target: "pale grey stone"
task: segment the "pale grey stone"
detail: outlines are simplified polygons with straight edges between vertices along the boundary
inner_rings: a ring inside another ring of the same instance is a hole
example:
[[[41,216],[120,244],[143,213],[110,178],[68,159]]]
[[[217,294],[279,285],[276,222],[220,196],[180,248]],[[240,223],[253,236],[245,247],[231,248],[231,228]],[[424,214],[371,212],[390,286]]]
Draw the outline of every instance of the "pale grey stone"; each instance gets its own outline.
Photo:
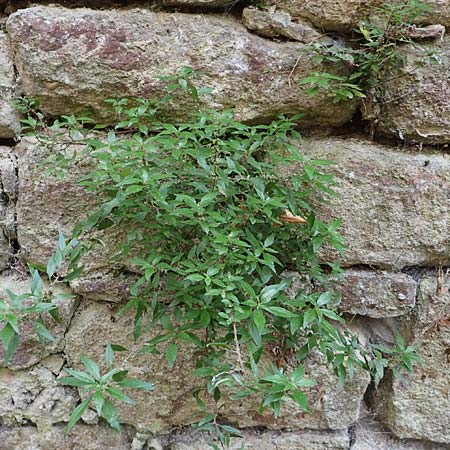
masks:
[[[313,61],[314,55],[306,45],[299,43],[276,43],[249,33],[244,26],[231,16],[167,13],[154,13],[144,9],[106,11],[38,6],[19,11],[8,18],[7,27],[15,54],[15,61],[21,80],[21,90],[28,96],[41,98],[43,111],[52,114],[75,114],[90,108],[106,120],[113,120],[110,107],[104,103],[104,99],[139,96],[149,98],[160,96],[164,91],[166,84],[156,77],[163,75],[173,75],[183,66],[190,66],[205,73],[196,82],[198,87],[205,86],[212,88],[212,94],[204,97],[199,107],[219,109],[235,108],[237,119],[254,122],[271,120],[279,113],[305,113],[303,124],[335,126],[348,122],[356,110],[356,102],[336,104],[328,91],[312,97],[297,82],[312,71],[320,71],[322,67]],[[198,107],[192,108],[190,96],[184,96],[170,104],[170,114],[180,117],[190,116]],[[348,73],[348,68],[330,67],[326,69],[343,74]]]
[[[381,88],[383,92],[382,100],[376,103],[369,101],[363,111],[366,118],[373,121],[375,134],[397,138],[409,142],[429,144],[445,144],[450,142],[450,82],[448,75],[450,68],[450,37],[446,36],[443,40],[435,40],[421,43],[420,45],[410,44],[399,47],[399,52],[404,61],[398,64],[391,70],[387,72],[381,82]]]
[[[243,24],[251,31],[262,36],[273,38],[282,37],[309,44],[320,40],[323,41],[326,37],[317,32],[313,27],[305,22],[298,21],[294,21],[289,13],[277,11],[272,8],[268,10],[262,10],[252,7],[248,7],[243,9],[242,20]]]
[[[255,432],[249,431],[244,431],[242,439],[232,439],[229,450],[240,450],[243,444],[245,449],[254,450],[348,450],[350,443],[348,433],[345,431],[336,432],[314,431],[305,430],[300,432],[274,431]],[[213,441],[213,437],[199,436],[195,433],[187,434],[181,435],[170,435],[167,443],[164,448],[168,450],[207,450],[211,448],[208,443]]]
[[[432,442],[413,440],[400,440],[387,430],[380,425],[380,423],[369,417],[365,417],[356,424],[352,431],[354,438],[354,443],[350,450],[446,450],[450,449],[449,445],[433,443]]]
[[[450,444],[450,398],[448,389],[450,384],[450,283],[448,279],[444,282],[441,290],[436,278],[427,277],[421,282],[419,290],[417,314],[415,320],[411,324],[412,341],[417,347],[417,354],[424,359],[424,363],[417,366],[412,374],[405,375],[403,379],[386,376],[379,392],[374,394],[374,402],[383,421],[398,438],[419,439],[442,443]]]
[[[155,384],[155,391],[148,393],[135,391],[128,393],[137,402],[131,407],[120,404],[121,422],[135,426],[138,430],[156,433],[168,430],[172,427],[192,424],[201,419],[204,414],[198,407],[192,393],[196,386],[200,386],[202,381],[192,376],[195,360],[192,348],[186,346],[181,349],[175,366],[171,371],[167,367],[164,355],[137,355],[140,346],[132,344],[133,322],[134,314],[127,313],[114,319],[112,315],[115,308],[110,309],[106,303],[85,303],[83,308],[77,313],[66,336],[66,347],[65,352],[71,365],[80,366],[79,357],[84,354],[101,363],[104,351],[104,343],[109,340],[113,343],[130,347],[131,356],[128,360],[131,375],[146,379]],[[258,414],[259,400],[251,397],[242,402],[226,400],[220,414],[222,418],[243,427],[263,426],[272,429],[283,428],[295,430],[307,429],[326,429],[343,430],[358,419],[362,399],[369,382],[369,376],[364,372],[357,370],[354,379],[341,388],[338,380],[319,355],[313,353],[306,363],[306,375],[316,380],[317,385],[307,390],[311,413],[305,413],[291,401],[284,403],[280,416],[276,419],[268,412],[262,415]],[[143,336],[143,342],[154,336],[154,332]],[[117,352],[117,364],[120,364],[124,356]]]
[[[385,3],[384,0],[310,0],[306,1],[300,0],[270,0],[269,4],[276,5],[279,9],[287,12],[296,17],[300,17],[308,20],[319,29],[348,33],[358,26],[362,21],[374,13],[381,6]],[[448,0],[426,0],[431,10],[422,17],[417,18],[417,23],[450,25],[450,5]],[[404,3],[402,0],[398,2]]]
[[[336,163],[327,170],[334,174],[336,183],[334,189],[338,195],[329,199],[329,205],[319,207],[319,217],[325,220],[343,218],[343,223],[338,231],[344,236],[347,247],[342,254],[342,265],[347,266],[362,264],[379,268],[399,269],[408,266],[432,266],[450,261],[450,211],[450,156],[436,151],[403,152],[393,147],[378,145],[366,140],[351,138],[323,138],[302,142],[301,149],[316,158],[327,159]],[[325,251],[322,257],[329,259],[338,255]]]
[[[28,318],[20,322],[20,343],[16,353],[7,366],[11,369],[21,369],[33,366],[42,359],[46,358],[50,355],[62,351],[64,347],[64,335],[76,308],[77,301],[75,297],[54,300],[58,307],[61,322],[56,322],[47,314],[43,315],[45,325],[53,336],[56,341],[41,343],[37,334],[33,329],[31,321],[37,319],[37,316]],[[4,273],[0,275],[0,296],[8,301],[8,297],[5,291],[8,289],[16,294],[22,294],[30,292],[31,277],[14,274],[6,274]],[[49,286],[45,283],[44,288],[47,293],[60,294],[71,294],[64,286],[59,285]],[[3,347],[0,346],[0,368],[4,363],[3,359],[4,353]]]
[[[5,426],[0,426],[0,441],[2,450],[130,450],[130,446],[133,433],[123,428],[121,434],[113,432],[107,425],[99,426],[89,426],[81,424],[77,424],[67,438],[64,435],[64,426],[59,425],[51,427],[45,430],[39,430],[30,426],[19,427],[13,426],[9,427]]]
[[[12,149],[8,147],[0,147],[0,270],[8,268],[11,264],[13,253],[13,248],[12,243],[16,238],[15,205],[17,198],[17,192],[18,182],[16,172],[16,163],[14,153]]]
[[[342,301],[338,308],[343,312],[376,318],[391,317],[404,315],[410,312],[415,305],[416,287],[416,283],[410,276],[400,273],[389,273],[377,271],[359,270],[348,270],[344,272],[342,282],[339,283],[342,294]]]
[[[0,138],[11,138],[15,136],[18,131],[20,126],[18,117],[14,105],[14,99],[16,95],[15,88],[15,76],[12,58],[12,54],[10,49],[7,35],[2,31],[0,29]]]
[[[26,424],[29,420],[41,431],[45,431],[54,424],[68,421],[73,410],[77,406],[78,397],[73,389],[67,389],[56,382],[55,376],[50,370],[38,365],[27,371],[12,371],[8,369],[0,369],[0,417],[12,424]]]

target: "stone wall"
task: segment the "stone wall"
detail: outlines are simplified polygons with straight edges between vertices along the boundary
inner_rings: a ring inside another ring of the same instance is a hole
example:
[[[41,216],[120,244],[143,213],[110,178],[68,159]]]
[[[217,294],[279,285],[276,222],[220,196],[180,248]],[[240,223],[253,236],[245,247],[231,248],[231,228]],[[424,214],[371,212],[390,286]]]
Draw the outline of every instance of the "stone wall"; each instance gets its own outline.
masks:
[[[343,217],[342,231],[348,245],[343,256],[342,307],[356,333],[391,343],[398,331],[416,343],[425,363],[400,380],[387,374],[376,391],[364,372],[343,387],[317,354],[309,356],[307,371],[318,383],[308,393],[312,412],[308,415],[288,403],[278,419],[257,413],[258,405],[249,402],[227,404],[222,417],[244,429],[246,448],[289,450],[450,450],[450,295],[449,291],[450,241],[450,38],[400,46],[406,60],[382,81],[386,104],[335,103],[326,90],[313,98],[296,82],[312,72],[326,69],[314,60],[307,43],[319,39],[329,39],[324,32],[339,32],[341,45],[357,22],[382,3],[378,0],[326,1],[270,0],[276,8],[263,13],[230,0],[101,1],[14,1],[0,0],[0,215],[0,294],[7,289],[25,290],[28,280],[22,268],[25,262],[45,263],[55,244],[58,228],[68,232],[94,201],[76,183],[77,173],[61,181],[44,174],[39,164],[48,151],[32,139],[16,140],[20,122],[13,103],[17,95],[42,98],[42,110],[49,115],[70,114],[89,108],[104,121],[111,120],[103,102],[108,97],[153,96],[162,93],[163,85],[155,76],[170,74],[186,64],[206,73],[200,82],[213,89],[203,106],[221,109],[233,107],[239,120],[264,123],[280,114],[304,113],[300,126],[306,137],[297,145],[316,157],[334,160],[337,164],[330,169],[336,175],[338,196],[332,205],[319,211],[325,219]],[[65,366],[79,366],[82,353],[100,360],[104,342],[113,337],[116,344],[132,343],[132,315],[113,316],[127,294],[128,277],[119,266],[109,265],[103,250],[88,261],[86,274],[66,288],[77,296],[61,304],[61,323],[49,325],[57,341],[44,347],[30,331],[22,336],[19,350],[7,368],[2,366],[3,353],[0,349],[0,450],[104,449],[137,450],[199,450],[208,448],[205,437],[188,428],[202,416],[192,396],[191,351],[186,348],[171,371],[157,355],[138,355],[129,360],[132,372],[155,383],[155,394],[136,394],[136,406],[120,408],[124,432],[116,436],[90,410],[68,438],[64,438],[64,425],[80,398],[79,391],[55,383]],[[418,23],[450,25],[450,0],[428,0],[433,9]],[[349,67],[336,64],[325,70],[336,74],[349,74]],[[172,109],[174,117],[184,116],[183,102]],[[424,57],[432,52],[439,54],[438,65]],[[361,115],[368,123],[373,135],[365,133]],[[113,243],[118,236],[105,235],[106,242]],[[424,58],[420,67],[410,61]],[[241,443],[235,441],[231,448],[239,450]]]

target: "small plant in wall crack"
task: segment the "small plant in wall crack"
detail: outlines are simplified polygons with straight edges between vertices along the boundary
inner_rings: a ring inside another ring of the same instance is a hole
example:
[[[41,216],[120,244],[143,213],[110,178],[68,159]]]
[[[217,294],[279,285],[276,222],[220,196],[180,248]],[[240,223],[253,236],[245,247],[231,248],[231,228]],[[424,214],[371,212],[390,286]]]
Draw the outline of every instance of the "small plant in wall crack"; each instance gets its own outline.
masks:
[[[21,330],[25,322],[29,322],[42,343],[56,340],[47,328],[45,320],[47,315],[56,322],[60,321],[57,302],[72,296],[65,294],[53,293],[51,287],[61,282],[60,278],[54,275],[60,269],[64,262],[68,262],[68,273],[64,281],[68,281],[72,277],[77,275],[81,269],[77,266],[83,247],[75,238],[67,243],[62,233],[60,233],[57,247],[46,267],[37,267],[29,266],[31,277],[29,292],[18,294],[6,288],[6,298],[0,298],[0,336],[4,352],[3,363],[6,367],[14,356],[20,343]],[[49,280],[48,287],[44,285],[42,273],[46,274]]]
[[[105,357],[105,362],[109,370],[105,373],[101,374],[100,369],[96,362],[85,356],[81,356],[80,359],[86,370],[83,371],[67,368],[64,369],[69,376],[60,378],[56,381],[67,386],[78,387],[83,394],[87,394],[87,396],[74,410],[70,418],[66,428],[66,435],[70,432],[73,427],[80,419],[91,403],[94,405],[97,415],[104,418],[111,427],[116,431],[120,430],[118,411],[112,402],[117,400],[129,404],[134,404],[133,400],[124,393],[122,389],[138,389],[148,392],[153,390],[153,385],[145,381],[127,377],[128,370],[121,368],[113,368],[114,358],[114,347],[118,350],[124,350],[121,346],[112,346],[109,342],[106,344]]]
[[[81,161],[90,160],[90,168],[79,183],[101,199],[98,208],[75,226],[73,237],[81,241],[97,232],[117,228],[124,231],[123,241],[115,253],[126,259],[140,276],[130,289],[130,299],[120,310],[119,315],[134,311],[133,334],[142,355],[160,355],[166,359],[169,371],[176,366],[180,354],[189,352],[195,364],[195,375],[198,385],[194,393],[198,406],[205,410],[205,419],[199,423],[200,430],[215,430],[219,441],[211,444],[224,446],[241,433],[223,420],[225,400],[257,399],[261,415],[268,408],[278,417],[286,400],[294,401],[300,410],[308,411],[306,390],[315,384],[305,369],[308,356],[313,352],[319,352],[343,384],[359,370],[373,371],[374,349],[365,347],[345,328],[345,321],[337,311],[341,296],[332,278],[341,272],[336,262],[324,263],[319,257],[320,248],[327,245],[340,252],[344,247],[338,231],[341,221],[324,222],[315,215],[316,205],[334,194],[332,177],[326,170],[331,162],[309,157],[293,144],[301,138],[295,129],[298,116],[289,118],[280,116],[270,124],[253,126],[236,121],[232,111],[202,111],[189,121],[179,122],[163,119],[168,104],[177,100],[177,94],[190,95],[195,110],[200,92],[192,85],[193,70],[185,68],[178,76],[169,78],[169,92],[160,100],[125,99],[109,101],[117,116],[115,127],[99,126],[84,119],[66,117],[35,135],[52,151],[46,165],[62,175]],[[86,390],[89,395],[76,409],[69,425],[73,426],[91,402],[115,429],[118,425],[117,415],[108,402],[114,399],[128,401],[112,386],[126,387],[118,372],[102,375],[95,362],[83,356],[84,372],[66,369],[70,376],[63,381]],[[294,296],[289,291],[292,280],[288,272],[300,274],[302,289]],[[59,144],[63,136],[69,144],[64,149]],[[76,144],[77,152],[71,151],[71,144]]]
[[[399,44],[412,43],[416,34],[419,38],[421,35],[413,24],[415,20],[430,10],[430,6],[423,2],[416,0],[405,0],[397,3],[387,3],[376,9],[372,17],[364,20],[354,32],[353,47],[343,48],[335,45],[331,46],[318,43],[312,45],[311,49],[316,55],[316,62],[321,63],[341,63],[352,71],[349,76],[339,76],[324,72],[316,72],[299,81],[301,85],[309,86],[308,91],[310,95],[314,95],[322,89],[330,90],[336,102],[369,97],[371,101],[378,101],[382,100],[381,80],[384,74],[402,62],[402,57],[398,49]],[[422,63],[417,61],[418,66]]]

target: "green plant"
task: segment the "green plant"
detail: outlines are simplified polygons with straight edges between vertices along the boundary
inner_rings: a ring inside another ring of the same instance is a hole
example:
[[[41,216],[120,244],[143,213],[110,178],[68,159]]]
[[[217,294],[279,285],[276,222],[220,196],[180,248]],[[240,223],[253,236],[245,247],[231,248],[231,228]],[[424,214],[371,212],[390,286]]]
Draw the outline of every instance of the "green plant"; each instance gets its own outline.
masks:
[[[7,298],[0,298],[0,324],[2,328],[0,335],[4,351],[4,364],[7,365],[16,352],[20,342],[21,328],[25,322],[31,322],[33,328],[42,343],[55,340],[45,325],[45,316],[49,315],[54,321],[59,321],[57,301],[67,298],[67,294],[54,294],[51,289],[45,289],[40,270],[47,273],[50,283],[50,287],[60,281],[58,277],[54,277],[56,270],[60,269],[65,259],[69,260],[69,276],[75,276],[81,269],[76,267],[79,259],[82,246],[78,247],[78,241],[74,238],[67,244],[62,233],[60,233],[57,249],[50,259],[46,268],[29,267],[31,275],[30,291],[22,294],[17,294],[6,288]]]
[[[195,361],[199,385],[194,394],[199,406],[205,409],[205,419],[198,425],[203,429],[216,431],[221,445],[226,446],[231,436],[239,436],[239,430],[221,422],[222,394],[234,400],[254,396],[260,399],[260,413],[269,408],[278,416],[283,402],[289,397],[303,410],[308,411],[305,390],[315,383],[305,375],[304,362],[311,352],[320,351],[343,384],[358,369],[373,371],[374,349],[364,347],[345,327],[345,321],[336,310],[341,296],[330,276],[340,275],[337,262],[322,263],[318,255],[324,244],[341,251],[344,243],[337,231],[341,220],[325,223],[315,216],[315,206],[333,194],[333,177],[322,170],[332,163],[307,157],[292,142],[301,138],[295,130],[297,116],[289,118],[280,116],[270,124],[253,126],[236,121],[232,112],[201,111],[191,122],[167,122],[161,115],[168,103],[174,101],[176,90],[189,94],[196,106],[199,94],[189,81],[193,71],[184,69],[178,78],[169,77],[169,93],[160,100],[109,100],[117,115],[117,126],[107,129],[88,121],[66,116],[45,130],[43,144],[56,146],[47,164],[59,173],[88,158],[91,169],[79,182],[86,190],[98,193],[99,207],[74,228],[74,238],[81,240],[99,230],[117,227],[128,231],[119,250],[120,258],[126,257],[141,276],[130,288],[131,298],[118,314],[134,309],[134,336],[136,341],[144,340],[140,353],[164,354],[169,368],[174,368],[181,347],[189,346]],[[72,426],[97,393],[111,394],[92,362],[84,357],[83,362],[90,375],[73,382],[94,392],[74,412]],[[295,296],[289,293],[292,271],[299,273],[302,288]],[[99,409],[100,413],[116,428],[117,417]],[[153,339],[144,338],[152,329]],[[79,127],[82,122],[90,128]],[[61,149],[61,141],[68,143]]]
[[[351,74],[345,77],[333,75],[326,72],[316,72],[298,82],[302,85],[309,85],[309,94],[314,95],[321,89],[330,90],[336,102],[369,96],[373,101],[382,97],[381,84],[382,75],[403,61],[398,48],[399,43],[412,43],[411,32],[413,21],[431,9],[429,5],[421,1],[415,0],[405,0],[400,2],[386,3],[376,9],[375,13],[371,18],[364,20],[354,32],[353,47],[343,48],[339,46],[328,46],[316,43],[310,47],[316,55],[315,60],[319,63],[341,63],[351,69]]]
[[[414,366],[418,364],[423,364],[423,360],[420,356],[416,354],[416,345],[406,345],[404,339],[398,334],[396,345],[390,347],[380,344],[372,344],[374,358],[370,360],[369,365],[373,375],[375,386],[377,386],[383,377],[386,368],[391,369],[395,377],[401,377],[402,372],[411,372]]]
[[[134,403],[132,399],[122,392],[122,389],[138,389],[149,392],[153,390],[153,385],[145,381],[131,378],[127,378],[128,370],[121,368],[112,368],[114,360],[114,349],[123,350],[120,346],[111,345],[108,341],[106,345],[104,360],[109,369],[106,373],[102,375],[99,367],[96,362],[85,356],[81,356],[80,359],[86,370],[82,371],[68,368],[64,369],[69,376],[58,378],[58,382],[64,385],[81,388],[82,392],[89,395],[76,407],[71,416],[66,428],[66,435],[70,432],[73,427],[81,418],[83,414],[92,402],[95,406],[97,415],[104,418],[113,429],[119,432],[120,428],[119,422],[118,411],[111,400],[117,400],[130,404]]]

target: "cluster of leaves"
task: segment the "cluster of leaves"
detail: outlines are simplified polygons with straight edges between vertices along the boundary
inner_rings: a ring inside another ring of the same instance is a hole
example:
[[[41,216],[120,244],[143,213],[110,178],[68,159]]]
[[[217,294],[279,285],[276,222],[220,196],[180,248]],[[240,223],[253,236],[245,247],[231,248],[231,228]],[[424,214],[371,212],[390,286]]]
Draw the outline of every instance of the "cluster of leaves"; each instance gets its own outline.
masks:
[[[380,82],[384,73],[397,66],[402,61],[402,57],[398,50],[398,44],[412,42],[408,32],[411,28],[414,21],[430,10],[430,5],[418,0],[405,0],[401,2],[385,3],[376,10],[374,16],[363,21],[354,32],[353,47],[349,48],[343,48],[335,45],[328,46],[317,43],[310,47],[316,54],[317,62],[341,63],[351,67],[351,74],[347,76],[339,76],[324,72],[315,72],[300,81],[300,85],[308,85],[310,95],[314,95],[321,89],[328,89],[333,95],[335,102],[337,102],[370,96],[372,100],[379,99],[382,95]]]
[[[67,298],[67,294],[53,293],[51,289],[45,289],[40,270],[47,273],[52,286],[60,281],[52,278],[56,270],[60,268],[65,260],[69,258],[69,268],[75,268],[79,259],[80,251],[77,239],[72,239],[68,244],[60,232],[57,250],[50,259],[46,268],[29,267],[31,279],[29,292],[18,294],[6,289],[7,298],[0,298],[0,324],[2,328],[0,335],[4,351],[3,363],[7,365],[15,354],[19,345],[22,326],[26,323],[30,323],[42,343],[55,340],[45,325],[45,319],[47,315],[56,322],[60,321],[58,310],[58,302]]]
[[[60,173],[88,159],[91,170],[79,181],[87,190],[98,193],[100,206],[74,228],[74,240],[115,226],[127,231],[118,253],[120,258],[126,257],[140,275],[131,288],[131,298],[118,314],[134,309],[134,339],[142,342],[141,353],[165,355],[169,368],[174,366],[181,349],[191,352],[196,364],[195,375],[202,381],[194,394],[198,404],[208,412],[198,426],[204,430],[215,430],[221,444],[226,446],[231,436],[240,436],[239,430],[220,422],[223,390],[234,400],[254,396],[260,399],[260,413],[269,407],[277,416],[284,401],[291,398],[303,410],[308,411],[306,391],[315,382],[305,375],[304,362],[311,352],[321,352],[342,383],[359,368],[378,373],[387,366],[373,361],[387,355],[384,349],[364,348],[355,336],[346,330],[344,320],[336,311],[341,296],[331,280],[341,273],[337,262],[321,263],[317,254],[325,244],[341,252],[344,243],[337,231],[341,220],[325,223],[315,216],[315,205],[334,195],[332,177],[325,169],[331,162],[309,158],[292,143],[300,138],[295,128],[298,116],[288,118],[281,116],[268,125],[249,125],[238,122],[231,112],[201,111],[190,121],[176,123],[165,121],[160,114],[178,93],[191,96],[195,107],[199,93],[190,81],[195,72],[185,67],[177,77],[170,77],[167,95],[159,100],[125,99],[109,102],[117,114],[117,124],[114,128],[97,125],[85,117],[65,116],[48,128],[43,116],[32,115],[23,123],[47,145],[54,145],[50,167]],[[62,382],[85,389],[91,393],[74,411],[69,426],[73,426],[91,402],[113,428],[118,429],[117,413],[110,400],[130,401],[117,387],[133,387],[150,390],[150,385],[127,381],[122,371],[113,369],[102,376],[96,363],[83,356],[84,372],[67,369],[69,376]],[[301,286],[299,293],[290,290],[294,271]],[[120,347],[107,344],[106,363],[112,366],[111,351]],[[74,146],[61,147],[62,135]],[[152,339],[145,338],[151,329]]]
[[[104,358],[105,363],[109,370],[105,374],[101,374],[100,369],[96,362],[85,356],[81,356],[80,359],[86,370],[84,371],[67,368],[63,369],[70,375],[56,380],[61,384],[80,388],[81,392],[88,395],[74,410],[70,418],[66,428],[66,434],[68,434],[76,423],[80,420],[83,414],[92,402],[95,406],[98,417],[103,417],[114,430],[119,431],[120,429],[118,411],[111,400],[118,400],[127,404],[134,404],[133,400],[124,393],[121,389],[138,389],[148,392],[153,390],[153,385],[145,381],[127,377],[128,370],[121,368],[113,368],[114,358],[114,350],[119,351],[126,350],[120,346],[115,346],[108,342],[106,346]]]

